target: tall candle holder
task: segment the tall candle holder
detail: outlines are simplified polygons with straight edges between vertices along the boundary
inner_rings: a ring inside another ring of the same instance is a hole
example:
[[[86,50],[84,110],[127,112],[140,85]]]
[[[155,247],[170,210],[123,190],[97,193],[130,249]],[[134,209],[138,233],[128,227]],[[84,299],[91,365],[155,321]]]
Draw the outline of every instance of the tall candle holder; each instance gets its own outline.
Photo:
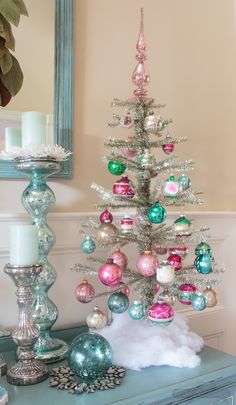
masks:
[[[48,297],[48,291],[54,283],[56,279],[56,270],[49,262],[47,257],[54,245],[56,238],[53,231],[46,222],[46,217],[49,210],[55,203],[55,196],[53,192],[47,184],[47,178],[52,175],[59,172],[62,167],[62,163],[53,159],[45,158],[16,158],[14,160],[15,168],[20,172],[26,175],[30,180],[29,184],[22,194],[22,203],[24,207],[30,214],[32,219],[32,223],[36,225],[38,229],[39,247],[39,262],[43,265],[43,270],[38,278],[34,288],[34,298],[32,315],[33,319],[39,330],[40,334],[38,339],[34,347],[36,354],[36,358],[43,360],[46,363],[52,363],[60,360],[66,356],[68,350],[68,346],[64,341],[50,337],[50,330],[58,318],[58,310],[55,304]]]
[[[7,264],[4,268],[5,273],[9,275],[13,280],[17,288],[16,292],[19,309],[19,325],[12,333],[13,340],[18,346],[18,362],[8,369],[7,374],[7,380],[10,384],[17,385],[29,385],[38,383],[44,380],[48,377],[48,369],[43,363],[35,358],[36,356],[33,347],[39,336],[39,331],[33,323],[32,316],[32,311],[33,293],[32,289],[36,279],[43,269],[41,265],[37,264],[28,266],[24,266]]]

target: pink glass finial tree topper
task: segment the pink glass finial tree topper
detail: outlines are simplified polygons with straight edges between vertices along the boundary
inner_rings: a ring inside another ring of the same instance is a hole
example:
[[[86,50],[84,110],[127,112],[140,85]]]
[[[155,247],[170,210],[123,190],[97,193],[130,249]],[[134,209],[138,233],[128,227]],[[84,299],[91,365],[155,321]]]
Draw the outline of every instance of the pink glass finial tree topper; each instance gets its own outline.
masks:
[[[145,51],[146,49],[144,37],[144,31],[143,12],[143,8],[141,8],[141,15],[140,28],[138,40],[136,46],[138,53],[136,56],[136,58],[138,62],[132,74],[132,80],[136,87],[137,86],[133,93],[139,99],[146,98],[148,93],[146,89],[144,87],[149,83],[150,79],[150,77],[145,68],[144,63],[146,59]]]

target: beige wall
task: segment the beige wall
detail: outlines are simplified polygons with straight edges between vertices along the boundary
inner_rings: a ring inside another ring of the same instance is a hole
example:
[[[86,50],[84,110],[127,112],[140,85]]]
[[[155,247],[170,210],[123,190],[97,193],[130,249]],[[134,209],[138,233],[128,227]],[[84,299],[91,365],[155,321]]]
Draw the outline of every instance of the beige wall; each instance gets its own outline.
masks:
[[[110,188],[115,178],[108,174],[105,165],[102,161],[104,140],[109,136],[120,136],[126,138],[128,132],[109,129],[105,124],[111,119],[112,113],[109,102],[115,97],[126,98],[131,95],[133,88],[130,77],[135,64],[135,47],[139,27],[140,7],[144,6],[145,20],[145,35],[148,48],[147,52],[148,56],[147,65],[151,75],[150,94],[158,102],[168,103],[163,115],[174,119],[169,131],[174,135],[188,136],[188,143],[177,146],[177,154],[184,159],[194,158],[197,167],[191,174],[193,189],[203,189],[206,202],[203,206],[195,208],[203,210],[236,210],[235,170],[236,130],[236,115],[234,111],[236,103],[235,1],[229,0],[75,0],[75,17],[74,142],[74,178],[68,181],[55,181],[51,183],[57,198],[56,211],[93,211],[93,202],[99,201],[97,195],[88,187],[94,181]],[[20,195],[27,182],[21,181],[1,180],[1,195],[0,208],[2,212],[23,211],[20,201]],[[37,96],[32,93],[32,100]]]

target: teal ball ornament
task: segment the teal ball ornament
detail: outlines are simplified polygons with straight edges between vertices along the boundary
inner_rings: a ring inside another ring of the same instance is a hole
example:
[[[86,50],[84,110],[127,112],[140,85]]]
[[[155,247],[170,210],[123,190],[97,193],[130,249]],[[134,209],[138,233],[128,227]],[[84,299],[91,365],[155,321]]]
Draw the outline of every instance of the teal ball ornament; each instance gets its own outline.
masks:
[[[81,245],[81,249],[83,253],[90,254],[94,252],[96,246],[94,241],[88,236],[87,238],[82,241]]]
[[[139,301],[134,301],[134,302],[130,307],[128,312],[129,312],[130,317],[134,320],[139,320],[143,318],[144,316],[144,309],[143,304]]]
[[[111,294],[108,300],[108,306],[111,311],[111,312],[119,314],[124,312],[128,309],[129,303],[129,301],[128,296],[121,292],[117,292],[112,294]]]
[[[115,175],[119,175],[123,174],[126,169],[125,165],[122,164],[118,162],[113,161],[109,161],[108,165],[108,169],[111,174]]]
[[[156,203],[152,206],[151,206],[147,213],[148,217],[150,221],[151,222],[155,224],[161,223],[165,220],[166,216],[166,212],[165,208],[160,205],[159,203]]]
[[[200,292],[196,292],[192,299],[192,305],[193,309],[198,310],[196,311],[201,311],[205,309],[206,307],[207,301],[204,295]]]
[[[184,191],[188,189],[191,185],[191,181],[189,177],[187,175],[183,174],[179,177],[178,181],[182,186],[182,190],[184,190]]]
[[[112,364],[113,355],[111,346],[107,340],[102,336],[98,334],[94,333],[82,333],[75,338],[72,342],[69,348],[67,357],[70,368],[81,382],[91,382],[104,375]]]
[[[198,272],[202,274],[208,274],[212,272],[212,258],[207,254],[199,254],[201,255],[197,256],[194,262],[195,267]]]
[[[204,254],[208,254],[210,257],[212,254],[212,249],[209,244],[205,242],[202,242],[198,244],[195,249],[195,254],[196,256]]]

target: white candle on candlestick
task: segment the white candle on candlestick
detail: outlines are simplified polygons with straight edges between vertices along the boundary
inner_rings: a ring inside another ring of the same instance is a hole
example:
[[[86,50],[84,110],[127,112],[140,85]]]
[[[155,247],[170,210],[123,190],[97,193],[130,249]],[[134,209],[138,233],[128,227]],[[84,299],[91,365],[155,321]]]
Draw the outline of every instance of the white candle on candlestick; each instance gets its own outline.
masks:
[[[30,265],[37,264],[39,256],[38,251],[38,228],[34,225],[13,225],[10,229],[10,265]]]
[[[38,146],[44,144],[46,144],[46,114],[45,114],[41,112],[29,111],[31,112],[23,112],[22,115],[22,147],[25,147],[31,145]]]
[[[13,127],[6,127],[5,130],[5,150],[6,152],[10,152],[14,147],[21,147],[21,128]]]

